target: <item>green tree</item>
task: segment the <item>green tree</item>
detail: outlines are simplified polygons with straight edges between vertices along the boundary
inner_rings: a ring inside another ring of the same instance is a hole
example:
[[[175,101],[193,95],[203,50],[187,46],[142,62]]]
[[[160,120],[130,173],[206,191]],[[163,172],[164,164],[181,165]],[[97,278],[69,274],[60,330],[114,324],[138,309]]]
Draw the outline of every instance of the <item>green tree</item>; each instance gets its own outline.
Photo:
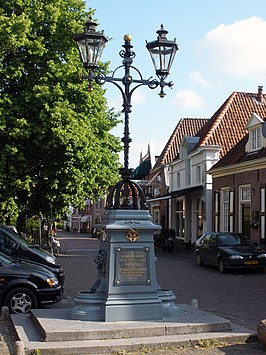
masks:
[[[88,91],[86,80],[80,80],[83,70],[72,35],[82,32],[84,24],[90,14],[85,11],[85,2],[81,0],[0,0],[1,5],[0,10],[0,132],[0,221],[10,223],[20,216],[27,216],[41,213],[48,217],[52,206],[54,214],[61,214],[69,205],[81,207],[85,199],[101,196],[118,178],[120,140],[109,132],[117,123],[117,115],[108,108],[104,88],[96,85],[93,91]],[[107,70],[107,64],[103,64],[103,70]]]

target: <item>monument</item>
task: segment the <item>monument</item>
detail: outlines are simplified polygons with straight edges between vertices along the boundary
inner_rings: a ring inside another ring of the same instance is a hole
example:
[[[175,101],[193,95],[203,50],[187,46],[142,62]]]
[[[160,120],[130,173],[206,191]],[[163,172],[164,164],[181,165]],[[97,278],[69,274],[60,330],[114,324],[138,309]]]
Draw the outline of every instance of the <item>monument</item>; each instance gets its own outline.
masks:
[[[142,85],[146,85],[152,89],[160,87],[160,98],[165,96],[164,87],[173,85],[172,81],[166,84],[165,80],[169,73],[175,54],[178,49],[176,42],[167,40],[166,36],[167,32],[162,25],[158,32],[157,40],[147,43],[146,47],[149,51],[159,80],[155,79],[143,79],[140,72],[132,65],[135,54],[132,50],[131,35],[125,35],[123,49],[119,53],[123,60],[122,65],[117,68],[110,77],[99,71],[98,60],[107,40],[102,32],[96,32],[95,28],[96,24],[91,20],[86,23],[84,34],[75,36],[83,63],[84,67],[88,73],[87,79],[91,90],[93,80],[98,84],[110,82],[120,89],[123,99],[124,125],[124,135],[122,139],[124,146],[124,166],[121,172],[121,179],[111,190],[108,196],[104,220],[98,227],[100,231],[100,249],[95,261],[98,272],[98,278],[88,291],[79,293],[74,297],[75,306],[69,310],[70,319],[112,322],[120,321],[160,320],[166,317],[177,315],[178,309],[174,302],[175,296],[171,290],[162,290],[156,280],[156,261],[154,249],[154,234],[162,227],[153,223],[146,205],[144,193],[139,185],[130,179],[132,171],[129,167],[128,160],[130,139],[129,134],[129,114],[131,110],[131,97],[136,88]],[[124,74],[122,78],[113,77],[120,68],[124,68]],[[131,74],[131,69],[138,73],[139,78],[135,79]],[[123,83],[123,87],[118,84]]]

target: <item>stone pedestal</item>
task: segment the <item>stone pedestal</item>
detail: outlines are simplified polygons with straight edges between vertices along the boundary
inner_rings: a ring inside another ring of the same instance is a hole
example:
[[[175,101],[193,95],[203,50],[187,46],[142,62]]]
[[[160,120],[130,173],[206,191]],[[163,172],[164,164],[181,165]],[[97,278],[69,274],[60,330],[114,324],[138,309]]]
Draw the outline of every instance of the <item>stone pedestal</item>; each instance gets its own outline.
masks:
[[[166,316],[177,316],[177,308],[172,301],[176,298],[172,291],[160,289],[156,279],[156,273],[153,235],[161,228],[157,225],[153,224],[149,212],[145,210],[128,210],[118,209],[118,210],[106,210],[104,223],[100,226],[101,230],[101,235],[100,248],[96,261],[98,272],[98,278],[95,283],[88,292],[81,292],[74,297],[75,305],[70,311],[70,318],[80,320],[90,320],[110,322],[117,321],[159,320]]]

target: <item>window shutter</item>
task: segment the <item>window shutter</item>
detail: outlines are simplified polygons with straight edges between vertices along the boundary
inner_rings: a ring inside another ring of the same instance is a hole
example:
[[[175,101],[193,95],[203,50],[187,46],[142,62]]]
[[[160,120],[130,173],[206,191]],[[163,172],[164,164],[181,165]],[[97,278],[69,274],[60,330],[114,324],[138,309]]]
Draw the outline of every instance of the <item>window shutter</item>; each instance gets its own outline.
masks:
[[[219,231],[220,221],[219,222],[220,215],[219,210],[220,212],[220,193],[217,191],[215,191],[214,194],[214,231],[217,232]]]
[[[234,189],[230,189],[229,194],[229,231],[232,232],[234,231]]]

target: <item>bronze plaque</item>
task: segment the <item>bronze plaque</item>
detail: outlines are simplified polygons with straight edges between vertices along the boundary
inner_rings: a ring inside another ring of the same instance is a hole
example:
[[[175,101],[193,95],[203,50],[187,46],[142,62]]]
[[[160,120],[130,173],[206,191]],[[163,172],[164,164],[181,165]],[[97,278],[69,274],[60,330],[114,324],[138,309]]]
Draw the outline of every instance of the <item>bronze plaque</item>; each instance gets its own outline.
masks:
[[[148,260],[149,256],[150,248],[146,247],[147,248],[116,248],[115,252],[115,256],[116,273],[114,282],[116,286],[125,285],[132,285],[130,284],[138,285],[140,284],[147,285],[151,283],[150,277],[149,264]]]

